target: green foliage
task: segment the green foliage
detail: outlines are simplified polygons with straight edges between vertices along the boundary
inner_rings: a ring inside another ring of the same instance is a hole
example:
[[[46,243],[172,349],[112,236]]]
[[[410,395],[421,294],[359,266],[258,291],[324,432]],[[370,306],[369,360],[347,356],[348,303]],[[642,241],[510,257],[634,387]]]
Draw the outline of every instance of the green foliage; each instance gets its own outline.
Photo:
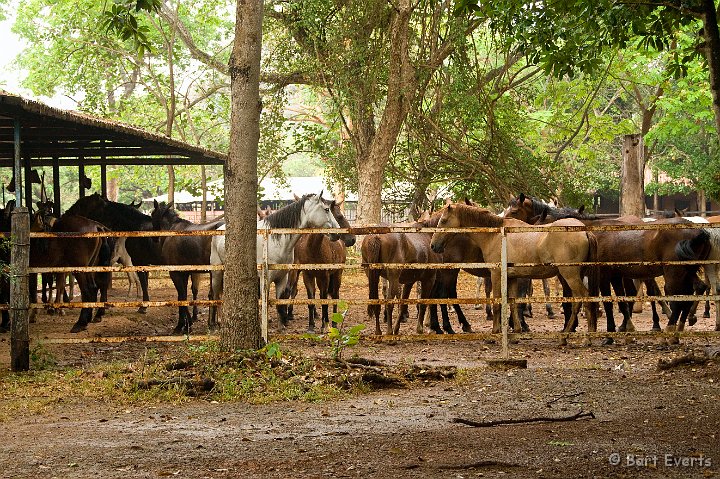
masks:
[[[42,343],[37,343],[30,351],[30,360],[32,369],[40,371],[53,368],[57,366],[57,361],[53,354],[49,351],[46,348]]]
[[[359,324],[346,329],[344,324],[344,320],[348,310],[347,303],[340,301],[337,307],[338,311],[331,315],[331,321],[337,325],[329,327],[328,337],[331,344],[331,354],[333,359],[338,360],[342,360],[342,355],[345,349],[356,345],[359,341],[362,332],[365,328],[365,324]]]

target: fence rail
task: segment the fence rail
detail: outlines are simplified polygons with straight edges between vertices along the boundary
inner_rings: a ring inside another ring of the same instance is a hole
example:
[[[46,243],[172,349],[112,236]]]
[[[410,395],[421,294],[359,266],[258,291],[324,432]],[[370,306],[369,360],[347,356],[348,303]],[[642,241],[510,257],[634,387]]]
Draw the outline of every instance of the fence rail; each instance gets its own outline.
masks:
[[[514,304],[549,302],[596,302],[649,301],[667,300],[674,301],[698,301],[698,296],[620,296],[508,298],[507,293],[507,235],[518,232],[561,231],[611,231],[718,228],[720,224],[701,224],[693,223],[671,224],[646,223],[634,225],[578,226],[483,227],[467,228],[436,228],[397,226],[369,226],[335,229],[320,228],[306,229],[258,229],[257,233],[265,238],[262,262],[258,264],[261,280],[260,304],[263,336],[267,339],[268,308],[275,305],[300,304],[329,305],[336,304],[342,300],[322,299],[270,299],[269,294],[269,272],[274,270],[399,269],[472,269],[484,268],[501,270],[501,296],[496,298],[409,299],[377,299],[373,300],[347,299],[341,301],[351,305],[472,304],[502,305],[503,357],[509,357],[508,340],[509,335],[518,336],[508,331],[507,322],[509,307]],[[502,257],[500,262],[436,263],[410,264],[406,263],[334,264],[269,264],[267,257],[267,240],[274,234],[346,233],[360,235],[395,233],[401,232],[424,233],[480,233],[487,232],[500,233],[502,237]],[[223,270],[223,265],[153,265],[147,266],[29,267],[27,273],[193,271],[203,272]],[[116,231],[85,233],[30,233],[30,239],[45,238],[149,237],[190,236],[210,236],[223,235],[224,231]],[[49,305],[54,308],[113,307],[123,308],[173,306],[214,306],[222,304],[222,300],[188,300],[184,301],[144,301],[56,303]],[[717,260],[656,262],[652,261],[590,263],[559,263],[554,266],[572,266],[598,264],[610,266],[635,265],[718,264]],[[512,264],[510,268],[518,268],[548,265],[537,263]],[[701,298],[720,301],[720,294]],[[559,337],[565,333],[548,333],[553,337]],[[34,304],[30,308],[42,308],[46,305]],[[529,333],[529,337],[539,337],[537,333]],[[595,333],[606,337],[611,333]],[[0,310],[9,308],[0,304]],[[710,337],[718,334],[709,332]]]

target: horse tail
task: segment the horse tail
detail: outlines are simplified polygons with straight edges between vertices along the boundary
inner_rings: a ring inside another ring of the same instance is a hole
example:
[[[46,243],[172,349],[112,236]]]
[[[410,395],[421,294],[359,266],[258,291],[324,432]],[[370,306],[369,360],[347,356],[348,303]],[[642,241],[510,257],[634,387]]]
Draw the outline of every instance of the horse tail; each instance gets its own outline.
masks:
[[[381,240],[379,235],[374,234],[366,236],[363,241],[361,246],[362,262],[362,267],[366,269],[366,273],[368,277],[369,295],[369,299],[379,299],[379,293],[378,289],[380,277],[380,270],[367,268],[369,264],[381,262]],[[375,305],[371,304],[367,306],[367,314],[370,316],[379,316],[380,310],[380,305]]]
[[[706,259],[710,251],[710,235],[706,230],[701,229],[699,234],[693,238],[688,240],[682,240],[678,242],[675,248],[675,252],[680,260],[701,260]]]
[[[596,235],[592,232],[588,231],[586,234],[589,244],[589,248],[587,260],[588,262],[593,263],[586,266],[585,273],[588,279],[588,295],[591,297],[595,297],[599,296],[599,267],[597,263],[598,259],[598,244]],[[596,316],[599,304],[593,301],[589,306],[590,311],[594,311]]]

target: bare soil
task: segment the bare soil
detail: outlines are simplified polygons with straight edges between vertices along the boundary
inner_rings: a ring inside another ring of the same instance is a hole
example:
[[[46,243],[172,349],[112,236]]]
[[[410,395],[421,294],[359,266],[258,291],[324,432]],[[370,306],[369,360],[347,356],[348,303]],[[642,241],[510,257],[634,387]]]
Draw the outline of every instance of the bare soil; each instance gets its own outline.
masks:
[[[719,348],[717,337],[683,339],[680,345],[668,345],[658,338],[646,337],[618,345],[582,347],[579,338],[562,347],[555,339],[522,340],[511,345],[511,357],[528,359],[528,369],[503,370],[489,367],[487,361],[501,356],[498,343],[464,339],[462,335],[441,341],[427,336],[419,340],[387,342],[362,341],[350,354],[394,364],[453,365],[465,370],[455,380],[418,382],[407,387],[382,390],[344,400],[316,403],[286,402],[262,405],[195,400],[187,404],[122,407],[114,403],[87,400],[78,404],[56,404],[44,413],[24,412],[0,424],[0,477],[41,477],[176,477],[201,478],[250,477],[589,477],[720,477],[720,366],[716,360],[659,370],[657,362]],[[177,321],[175,308],[156,308],[143,315],[127,310],[111,309],[101,324],[91,324],[87,332],[69,334],[77,310],[62,316],[41,315],[31,327],[32,345],[42,344],[64,366],[82,366],[94,361],[140,356],[148,345],[140,343],[50,344],[47,338],[169,334]],[[592,412],[596,418],[565,422],[541,422],[478,428],[453,422],[456,417],[478,421],[544,417],[560,418],[580,411]],[[315,357],[328,357],[328,345],[296,339],[281,341],[282,348]],[[346,274],[342,297],[363,298],[367,291],[361,272]],[[560,319],[549,320],[539,304],[528,324],[535,331],[554,331],[561,328]],[[175,296],[167,279],[153,279],[152,299],[171,299]],[[468,307],[466,311],[475,331],[490,331],[483,313]],[[306,309],[299,307],[289,332],[302,333],[306,328]],[[0,335],[0,364],[6,371],[9,363],[8,334]],[[347,315],[348,324],[363,322],[372,330],[364,311],[354,306]],[[411,308],[411,320],[402,326],[402,336],[415,340],[415,308]],[[462,275],[460,296],[474,295],[474,281]],[[126,300],[124,280],[117,278],[111,299]],[[638,330],[650,329],[648,310],[634,318]],[[715,321],[701,318],[691,329],[711,331]],[[194,332],[204,334],[206,314],[203,310]],[[273,315],[270,334],[275,333],[276,322]]]

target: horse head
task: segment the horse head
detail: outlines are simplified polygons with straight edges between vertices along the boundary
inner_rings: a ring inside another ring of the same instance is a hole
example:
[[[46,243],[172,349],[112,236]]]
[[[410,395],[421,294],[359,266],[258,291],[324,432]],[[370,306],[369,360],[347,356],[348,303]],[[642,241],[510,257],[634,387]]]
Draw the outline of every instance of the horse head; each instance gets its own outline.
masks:
[[[163,202],[158,203],[157,200],[154,200],[154,208],[151,214],[151,218],[154,230],[168,230],[178,217],[177,213],[173,209],[174,202],[167,203]]]
[[[441,210],[441,216],[437,226],[439,228],[450,228],[457,227],[458,219],[457,217],[458,205],[449,204]],[[431,240],[431,249],[436,253],[442,253],[449,238],[450,233],[440,232],[433,233]]]
[[[350,228],[351,226],[349,222],[343,213],[340,207],[343,203],[344,199],[339,202],[333,200],[329,202],[330,210],[336,221],[341,228]],[[354,245],[356,241],[356,236],[351,233],[344,233],[337,236],[342,240],[346,247],[350,247]]]
[[[307,225],[307,227],[328,228],[341,228],[330,209],[330,202],[322,198],[322,191],[317,195],[312,194],[304,196],[301,200],[303,217],[301,217],[301,224]],[[336,241],[340,238],[340,234],[329,234],[330,241]]]

